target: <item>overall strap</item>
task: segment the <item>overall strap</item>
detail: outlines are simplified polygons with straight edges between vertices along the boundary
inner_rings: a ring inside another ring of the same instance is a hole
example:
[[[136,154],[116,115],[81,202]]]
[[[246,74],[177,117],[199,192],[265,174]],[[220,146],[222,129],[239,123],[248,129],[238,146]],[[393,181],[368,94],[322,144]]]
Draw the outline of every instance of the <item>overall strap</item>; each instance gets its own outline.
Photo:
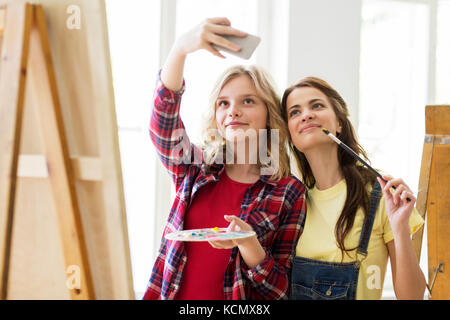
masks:
[[[370,202],[369,217],[364,223],[361,232],[357,253],[362,255],[367,256],[367,250],[370,237],[372,230],[373,225],[379,202],[382,193],[380,184],[375,180],[370,196]]]

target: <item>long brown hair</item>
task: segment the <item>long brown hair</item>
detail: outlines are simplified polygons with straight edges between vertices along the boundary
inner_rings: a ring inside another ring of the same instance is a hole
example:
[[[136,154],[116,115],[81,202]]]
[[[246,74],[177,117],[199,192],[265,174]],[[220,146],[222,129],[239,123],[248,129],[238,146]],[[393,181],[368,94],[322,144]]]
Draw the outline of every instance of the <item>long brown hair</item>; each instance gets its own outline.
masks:
[[[361,207],[365,215],[365,222],[369,215],[370,201],[367,186],[373,184],[377,177],[371,171],[359,164],[356,159],[351,156],[341,148],[338,148],[338,161],[346,182],[347,188],[347,193],[344,206],[335,226],[335,235],[337,240],[338,246],[342,252],[348,252],[357,248],[345,248],[344,243],[345,238],[349,233],[353,226],[357,210]],[[336,90],[331,87],[326,81],[315,77],[308,77],[299,81],[284,91],[281,104],[283,116],[286,122],[288,121],[287,108],[287,99],[290,93],[297,88],[306,87],[316,88],[326,95],[333,109],[342,128],[341,132],[337,135],[339,139],[353,150],[365,160],[369,162],[366,152],[359,143],[353,126],[350,121],[348,109],[346,103]],[[310,166],[304,154],[295,147],[291,138],[289,144],[289,148],[296,161],[299,173],[303,182],[308,188],[312,188],[315,184],[315,179]]]

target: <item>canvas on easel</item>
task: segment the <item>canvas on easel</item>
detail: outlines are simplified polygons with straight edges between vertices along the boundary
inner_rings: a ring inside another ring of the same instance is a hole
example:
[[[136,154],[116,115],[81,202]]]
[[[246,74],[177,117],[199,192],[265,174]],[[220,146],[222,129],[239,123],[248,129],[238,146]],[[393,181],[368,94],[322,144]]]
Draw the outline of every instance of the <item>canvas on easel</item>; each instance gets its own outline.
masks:
[[[427,106],[425,111],[426,119],[426,133],[423,150],[419,184],[419,188],[416,206],[422,217],[427,219],[428,263],[428,286],[431,291],[431,299],[450,299],[450,273],[448,269],[450,265],[450,253],[448,249],[450,245],[450,130],[450,105]],[[423,231],[422,229],[413,235],[413,243],[418,259],[420,259]]]
[[[0,1],[0,4],[7,4],[0,13],[0,29],[2,57],[0,64],[0,75],[8,80],[1,82],[0,110],[2,114],[0,133],[1,160],[0,167],[0,248],[9,248],[1,259],[0,267],[8,265],[1,298],[14,299],[134,299],[117,130],[107,34],[104,2],[99,0],[70,1],[60,0],[44,0],[32,5],[21,1]],[[73,13],[69,8],[74,8],[79,15],[75,25],[67,23]],[[13,21],[23,21],[23,25],[15,25]],[[12,74],[16,79],[15,83],[10,82]]]

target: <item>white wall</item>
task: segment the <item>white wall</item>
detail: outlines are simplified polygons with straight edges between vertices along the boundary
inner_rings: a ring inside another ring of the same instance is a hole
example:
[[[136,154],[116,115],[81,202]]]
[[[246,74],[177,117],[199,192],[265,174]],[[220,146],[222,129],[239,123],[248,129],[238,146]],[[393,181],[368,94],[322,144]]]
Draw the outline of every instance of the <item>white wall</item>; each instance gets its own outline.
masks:
[[[308,1],[290,0],[289,21],[288,78],[289,85],[306,76],[316,76],[325,80],[339,92],[347,103],[353,124],[357,129],[359,92],[360,31],[361,23],[361,0],[320,0]]]

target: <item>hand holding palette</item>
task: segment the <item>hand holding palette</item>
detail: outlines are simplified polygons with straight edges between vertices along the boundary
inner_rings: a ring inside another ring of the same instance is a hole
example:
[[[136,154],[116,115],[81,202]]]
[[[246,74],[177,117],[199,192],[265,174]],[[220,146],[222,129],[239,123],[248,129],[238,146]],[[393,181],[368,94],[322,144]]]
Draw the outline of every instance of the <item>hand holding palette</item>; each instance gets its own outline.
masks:
[[[236,231],[230,232],[225,228],[220,228],[217,227],[213,228],[195,229],[178,231],[166,234],[165,237],[167,240],[182,241],[205,241],[226,240],[230,240],[241,239],[245,238],[250,237],[256,234],[254,231]]]

